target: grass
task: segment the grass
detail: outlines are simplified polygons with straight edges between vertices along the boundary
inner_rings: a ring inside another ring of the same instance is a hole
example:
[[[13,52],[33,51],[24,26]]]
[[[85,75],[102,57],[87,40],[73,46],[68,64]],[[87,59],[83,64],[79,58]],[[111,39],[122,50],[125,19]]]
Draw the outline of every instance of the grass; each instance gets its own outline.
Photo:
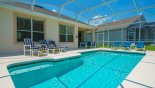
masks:
[[[155,45],[146,45],[145,48],[147,50],[155,51]]]
[[[111,48],[111,46],[105,45],[103,47],[103,44],[99,44],[98,43],[97,48]]]

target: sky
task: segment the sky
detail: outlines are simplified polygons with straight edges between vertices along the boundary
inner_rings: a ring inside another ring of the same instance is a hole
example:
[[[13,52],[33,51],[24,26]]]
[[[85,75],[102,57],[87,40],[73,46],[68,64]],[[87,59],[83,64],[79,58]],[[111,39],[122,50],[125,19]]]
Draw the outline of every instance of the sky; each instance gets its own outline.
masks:
[[[60,13],[64,15],[68,16],[75,19],[78,13],[79,14],[81,15],[78,15],[78,20],[79,20],[86,23],[91,23],[91,24],[96,26],[100,24],[107,23],[123,19],[133,17],[131,16],[136,16],[139,14],[144,16],[147,22],[155,22],[155,0],[135,0],[136,6],[137,7],[135,7],[133,0],[75,0],[71,2],[70,2],[63,6],[63,4],[70,0],[36,0],[36,4],[44,7],[45,8],[55,12],[59,12],[58,11],[61,6],[64,9],[60,9]],[[88,8],[94,7],[103,3],[109,3],[107,2],[112,2],[108,5],[102,5],[102,6],[91,9]],[[144,9],[149,6],[154,6],[154,8],[150,8]],[[142,11],[136,12],[136,8],[140,10],[143,9]],[[101,18],[99,17],[102,17],[102,19],[94,20],[91,19]],[[128,12],[127,14],[127,11],[131,11],[133,12]],[[27,1],[29,0],[25,0],[23,1]],[[119,13],[123,13],[125,14],[121,14]],[[87,11],[84,10],[88,9],[87,10]],[[115,14],[115,15],[113,15],[111,14]],[[118,14],[120,15],[116,15],[117,14]],[[135,11],[132,11],[133,10]],[[91,20],[93,21],[90,21]]]

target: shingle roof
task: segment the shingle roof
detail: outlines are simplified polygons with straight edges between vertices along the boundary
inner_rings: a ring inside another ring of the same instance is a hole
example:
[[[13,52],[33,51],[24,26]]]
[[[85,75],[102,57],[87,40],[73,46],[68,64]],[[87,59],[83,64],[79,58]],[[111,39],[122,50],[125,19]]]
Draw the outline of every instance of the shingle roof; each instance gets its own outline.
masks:
[[[109,23],[99,25],[98,29],[101,30],[106,30],[109,29],[107,30],[116,29],[121,29],[122,27],[125,28],[130,27],[128,26],[133,25],[130,23],[139,22],[139,20],[138,16],[133,16],[135,17],[126,18],[128,19],[123,19],[119,21],[116,21]],[[145,19],[141,14],[141,18],[144,22]]]
[[[58,17],[59,14],[56,12],[54,12],[50,10],[43,8],[40,7],[35,5],[34,7],[34,11],[37,12],[49,15],[56,17]],[[6,4],[18,7],[25,9],[31,10],[29,9],[31,9],[31,5],[29,4],[17,2],[5,2],[5,4]],[[75,22],[76,20],[70,17],[60,14],[60,18],[68,20],[73,21]],[[88,25],[88,24],[85,23],[78,20],[77,22],[80,23]]]

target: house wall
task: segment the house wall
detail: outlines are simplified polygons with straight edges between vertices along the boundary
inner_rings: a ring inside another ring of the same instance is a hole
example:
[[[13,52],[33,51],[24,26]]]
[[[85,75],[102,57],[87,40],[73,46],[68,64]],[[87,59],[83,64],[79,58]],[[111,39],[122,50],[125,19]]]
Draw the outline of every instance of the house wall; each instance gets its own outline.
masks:
[[[7,53],[14,52],[18,52],[22,50],[22,48],[21,44],[20,44],[16,42],[15,43],[14,37],[15,39],[14,28],[13,18],[14,20],[13,16],[13,12],[10,10],[8,10],[0,8],[0,21],[1,19],[0,24],[0,53],[4,53],[9,52]]]
[[[114,43],[114,41],[121,41],[121,32],[122,32],[122,30],[120,29],[109,30],[109,40],[110,42],[109,42],[110,45],[112,45]],[[98,40],[100,43],[103,44],[103,42],[100,42],[104,40],[104,43],[106,45],[108,44],[108,31],[104,31],[104,36],[103,36],[103,31],[98,32],[99,34],[98,34]],[[123,37],[122,38],[123,38],[123,41],[127,41],[127,30],[125,29],[123,30]],[[103,39],[103,37],[105,38]],[[95,39],[97,39],[96,37]],[[97,37],[97,36],[96,36]]]
[[[152,44],[153,43],[155,38],[154,39],[155,28],[143,28],[142,26],[141,32],[140,36],[141,34],[141,40],[140,38],[141,41],[145,41],[145,44]],[[128,39],[129,35],[128,37],[129,32],[135,32],[135,41],[139,41],[139,32],[139,28],[129,28],[126,33],[127,35],[126,36],[128,41]]]
[[[81,24],[77,24],[72,22],[68,23],[70,22],[64,22],[57,19],[57,20],[51,18],[51,19],[47,17],[48,18],[41,16],[37,16],[35,13],[35,15],[24,13],[19,12],[7,9],[1,8],[0,9],[0,21],[1,19],[0,24],[0,54],[7,53],[13,53],[22,52],[23,54],[23,42],[17,42],[16,33],[16,18],[17,16],[32,17],[36,19],[42,19],[44,22],[45,29],[44,27],[45,33],[45,39],[49,40],[53,40],[55,41],[57,45],[62,46],[68,47],[71,48],[78,48],[78,37],[77,39],[78,33],[78,27],[82,27],[84,28],[86,27]],[[63,43],[59,42],[59,26],[60,22],[62,24],[73,25],[74,27],[74,37],[73,41],[75,42],[67,43]],[[88,29],[87,26],[86,28]]]
[[[56,44],[63,47],[76,48],[78,47],[76,43],[78,42],[78,40],[75,35],[77,35],[78,31],[77,30],[77,26],[76,26],[72,24],[61,22],[60,22],[57,20],[46,19],[45,26],[45,39],[49,40],[53,40],[57,43]],[[73,25],[74,27],[74,32],[73,41],[75,42],[63,42],[65,43],[59,42],[59,24]]]
[[[141,30],[141,41],[145,41],[145,44],[154,44],[155,40],[155,28],[153,27],[149,28],[145,28]]]
[[[122,30],[120,29],[116,29],[114,30],[110,30],[109,33],[109,41],[121,41],[121,34]],[[123,31],[123,41],[126,41],[127,39],[126,35],[127,37],[127,33],[126,29],[124,30]],[[104,31],[104,41],[108,41],[108,31]],[[101,33],[103,34],[102,31]]]
[[[142,29],[141,32],[141,39],[143,40],[147,40],[151,38],[149,38],[150,32],[149,34],[150,30],[151,29]]]
[[[122,30],[120,29],[113,29],[115,30],[110,30],[109,33],[109,41],[111,41],[109,44],[111,45],[115,42],[113,41],[121,41],[124,40],[122,41],[127,41],[127,37],[125,36],[127,36],[127,32],[125,28],[123,31],[123,38],[121,35]],[[108,32],[105,32],[105,40],[107,40],[108,42]],[[121,39],[122,39],[123,40],[121,40]]]

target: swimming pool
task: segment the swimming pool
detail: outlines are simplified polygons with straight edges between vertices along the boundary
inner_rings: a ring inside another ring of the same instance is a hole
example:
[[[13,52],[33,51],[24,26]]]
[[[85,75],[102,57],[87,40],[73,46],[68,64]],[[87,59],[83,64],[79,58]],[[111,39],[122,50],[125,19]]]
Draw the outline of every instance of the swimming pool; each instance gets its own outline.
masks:
[[[98,51],[94,51],[96,52],[92,52],[82,53],[81,57],[79,57],[67,60],[56,62],[52,62],[47,60],[43,61],[21,65],[12,66],[8,68],[9,71],[12,79],[16,88],[29,88],[27,87],[36,88],[114,88],[118,87],[121,83],[132,70],[144,56],[144,54],[128,53],[118,52]]]

